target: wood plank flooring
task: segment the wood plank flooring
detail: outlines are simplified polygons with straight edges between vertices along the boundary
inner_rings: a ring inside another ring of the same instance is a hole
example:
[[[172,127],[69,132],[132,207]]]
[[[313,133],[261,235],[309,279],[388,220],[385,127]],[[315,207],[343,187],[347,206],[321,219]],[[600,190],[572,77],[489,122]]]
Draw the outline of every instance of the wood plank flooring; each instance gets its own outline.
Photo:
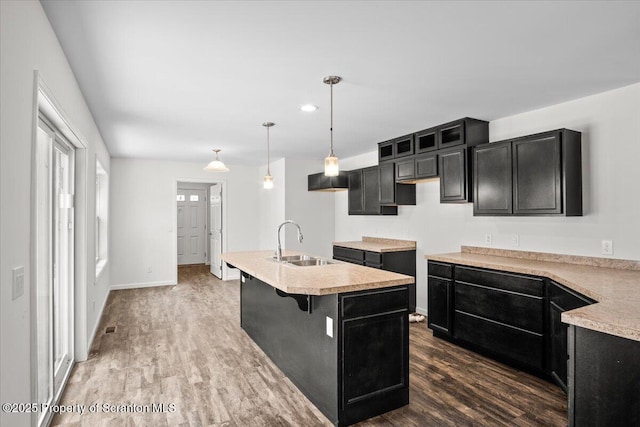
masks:
[[[88,361],[76,364],[61,401],[65,405],[98,405],[99,411],[81,415],[76,412],[56,415],[51,425],[80,426],[322,426],[331,424],[274,365],[241,329],[239,323],[239,281],[222,282],[216,279],[202,266],[180,267],[178,286],[113,291],[110,296]],[[566,426],[566,396],[554,385],[433,337],[424,323],[410,325],[410,405],[364,422],[360,426]],[[134,413],[131,406],[119,408],[127,412],[105,412],[105,405],[140,405],[134,409],[150,412]],[[175,411],[153,412],[151,404],[175,404]],[[114,333],[105,333],[107,326],[117,326]]]

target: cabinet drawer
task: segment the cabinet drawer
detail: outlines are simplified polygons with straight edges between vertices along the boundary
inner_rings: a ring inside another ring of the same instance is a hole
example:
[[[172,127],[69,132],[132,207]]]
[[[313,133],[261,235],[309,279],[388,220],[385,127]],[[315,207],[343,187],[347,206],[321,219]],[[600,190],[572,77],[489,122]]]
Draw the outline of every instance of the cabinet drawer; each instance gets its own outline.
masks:
[[[378,252],[365,251],[365,260],[367,263],[378,264],[382,264],[382,254]]]
[[[565,287],[560,285],[555,282],[551,281],[549,285],[549,301],[557,306],[562,311],[567,311],[593,304],[595,301],[587,297],[577,293]]]
[[[454,295],[455,309],[537,333],[542,334],[544,330],[544,299],[540,297],[529,296],[473,284],[469,284],[456,281]]]
[[[428,275],[451,279],[453,278],[453,265],[434,261],[428,261]]]
[[[343,318],[350,318],[383,313],[400,310],[408,310],[408,289],[405,285],[401,287],[372,291],[368,291],[356,293],[340,295],[340,300]]]
[[[543,370],[543,359],[544,339],[543,335],[525,331],[477,316],[455,310],[454,316],[454,337],[473,345],[478,346],[496,355],[539,370]]]
[[[334,258],[339,259],[345,261],[352,261],[356,263],[360,263],[361,264],[364,260],[364,251],[356,249],[346,248],[337,246],[333,246],[333,254]]]
[[[539,297],[544,297],[544,279],[519,275],[514,273],[494,272],[496,271],[461,266],[456,266],[456,281],[461,281],[485,286]]]

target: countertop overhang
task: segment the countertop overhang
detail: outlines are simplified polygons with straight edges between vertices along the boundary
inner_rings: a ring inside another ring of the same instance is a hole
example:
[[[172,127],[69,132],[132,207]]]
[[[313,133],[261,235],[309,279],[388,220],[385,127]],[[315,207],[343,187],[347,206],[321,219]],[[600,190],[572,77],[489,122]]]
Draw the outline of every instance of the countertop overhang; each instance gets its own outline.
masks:
[[[501,256],[470,252],[478,248],[463,247],[462,252],[425,255],[426,260],[446,262],[456,264],[545,277],[555,281],[577,292],[596,300],[595,304],[562,313],[562,321],[565,323],[633,340],[640,341],[640,270],[636,270],[635,261],[619,260],[619,265],[623,266],[627,265],[632,268],[614,268],[562,262],[562,258],[587,258],[558,255],[556,261],[552,261],[512,256]],[[523,254],[537,254],[518,251],[503,251],[505,254],[519,252]]]
[[[231,252],[222,254],[222,260],[248,274],[286,293],[310,295],[324,295],[382,288],[414,283],[414,278],[410,276],[333,260],[331,264],[326,265],[301,267],[283,263],[279,263],[272,259],[273,251],[261,251]],[[300,255],[298,252],[285,251],[283,255]]]

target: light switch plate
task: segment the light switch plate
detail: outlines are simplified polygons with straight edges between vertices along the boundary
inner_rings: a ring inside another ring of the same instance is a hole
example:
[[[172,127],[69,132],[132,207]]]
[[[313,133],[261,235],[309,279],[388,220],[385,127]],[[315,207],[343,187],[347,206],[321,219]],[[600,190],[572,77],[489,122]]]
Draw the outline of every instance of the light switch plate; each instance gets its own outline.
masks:
[[[326,319],[326,335],[333,338],[333,319],[327,316]]]
[[[12,299],[14,300],[23,295],[24,293],[24,268],[23,266],[12,269]]]

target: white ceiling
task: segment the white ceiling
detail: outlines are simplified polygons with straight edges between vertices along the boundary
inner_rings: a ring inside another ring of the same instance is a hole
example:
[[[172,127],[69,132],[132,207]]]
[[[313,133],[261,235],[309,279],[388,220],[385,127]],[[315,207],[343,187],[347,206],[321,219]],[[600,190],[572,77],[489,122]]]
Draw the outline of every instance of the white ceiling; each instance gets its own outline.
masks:
[[[221,157],[227,164],[266,164],[266,131],[261,125],[265,120],[277,123],[271,130],[272,157],[317,158],[320,171],[329,144],[329,88],[321,80],[332,73],[345,79],[334,88],[334,138],[336,155],[342,158],[374,150],[377,142],[466,116],[491,120],[619,87],[640,81],[640,2],[584,1],[555,2],[287,1],[42,1],[112,156],[209,162],[212,148],[222,148]],[[299,105],[310,102],[321,107],[316,113],[301,113]]]

